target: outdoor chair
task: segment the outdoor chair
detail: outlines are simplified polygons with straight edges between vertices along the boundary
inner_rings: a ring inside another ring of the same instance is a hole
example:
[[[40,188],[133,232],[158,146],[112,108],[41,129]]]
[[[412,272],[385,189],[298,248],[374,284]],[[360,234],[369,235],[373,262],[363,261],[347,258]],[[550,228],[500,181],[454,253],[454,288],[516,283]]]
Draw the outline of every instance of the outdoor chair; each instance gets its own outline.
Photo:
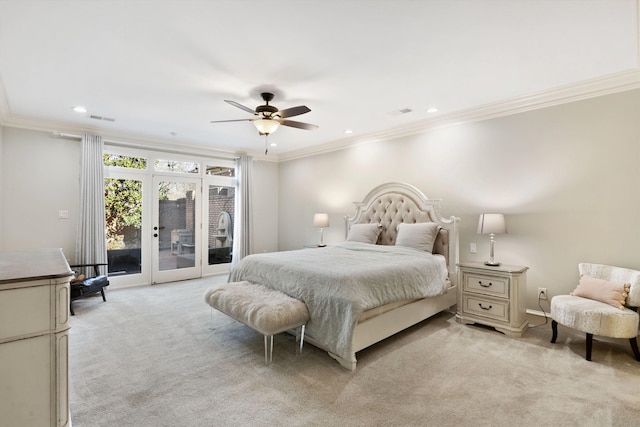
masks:
[[[75,315],[73,308],[73,301],[82,298],[93,295],[99,292],[101,295],[104,302],[106,302],[106,298],[104,288],[109,285],[108,277],[105,275],[100,275],[99,270],[99,266],[105,266],[108,264],[94,263],[82,264],[70,265],[71,269],[86,267],[93,267],[94,271],[94,276],[70,283],[70,311],[71,315]]]

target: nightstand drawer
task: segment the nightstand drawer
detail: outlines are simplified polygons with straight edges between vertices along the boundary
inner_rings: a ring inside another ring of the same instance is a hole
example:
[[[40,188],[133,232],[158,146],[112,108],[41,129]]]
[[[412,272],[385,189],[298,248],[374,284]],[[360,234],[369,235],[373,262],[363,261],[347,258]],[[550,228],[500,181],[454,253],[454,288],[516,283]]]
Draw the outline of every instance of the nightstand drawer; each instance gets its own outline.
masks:
[[[506,322],[509,322],[509,301],[504,301],[477,297],[467,294],[463,294],[463,312]]]
[[[463,290],[466,291],[479,293],[498,297],[509,298],[509,279],[501,277],[482,275],[476,275],[472,274],[465,274],[464,277]]]

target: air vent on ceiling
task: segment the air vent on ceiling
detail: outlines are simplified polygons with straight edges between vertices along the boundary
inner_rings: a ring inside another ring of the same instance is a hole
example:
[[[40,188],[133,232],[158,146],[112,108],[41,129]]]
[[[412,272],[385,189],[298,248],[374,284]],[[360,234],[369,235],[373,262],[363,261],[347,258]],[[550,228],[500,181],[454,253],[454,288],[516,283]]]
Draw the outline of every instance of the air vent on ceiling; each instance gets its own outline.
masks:
[[[412,112],[414,111],[410,108],[402,108],[402,109],[391,111],[389,114],[392,116],[399,116],[407,114]]]
[[[115,120],[114,118],[102,117],[103,116],[90,115],[89,118],[91,119],[100,120],[104,121],[115,122]]]

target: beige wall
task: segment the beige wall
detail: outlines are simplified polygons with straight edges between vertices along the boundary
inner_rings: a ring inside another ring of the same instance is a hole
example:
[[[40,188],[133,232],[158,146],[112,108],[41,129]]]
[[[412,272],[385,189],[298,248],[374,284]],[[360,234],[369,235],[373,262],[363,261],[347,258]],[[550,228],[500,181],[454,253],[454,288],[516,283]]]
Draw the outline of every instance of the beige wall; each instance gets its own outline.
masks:
[[[4,209],[3,184],[4,176],[3,155],[3,126],[0,125],[0,250],[4,249],[4,235],[3,231],[4,217]]]
[[[15,250],[39,248],[62,248],[68,259],[74,256],[78,206],[80,145],[77,141],[55,138],[43,132],[20,129],[4,126],[3,131],[3,144],[2,171],[3,175],[2,198],[2,250]],[[58,219],[58,210],[69,210],[69,219]]]
[[[537,309],[536,287],[547,287],[550,296],[567,293],[576,286],[578,261],[599,262],[640,269],[640,149],[640,89],[490,120],[464,124],[388,141],[374,142],[335,152],[281,163],[279,182],[279,246],[281,250],[294,249],[317,241],[317,230],[312,227],[313,212],[328,211],[332,225],[325,232],[325,242],[334,243],[344,239],[343,216],[355,213],[352,202],[360,200],[375,186],[388,181],[406,182],[419,187],[428,197],[443,199],[443,214],[461,216],[461,260],[484,260],[488,258],[488,236],[476,235],[478,213],[502,212],[506,215],[509,234],[497,236],[496,259],[504,263],[529,266],[527,308]],[[470,242],[478,243],[478,254],[470,254]]]
[[[253,162],[253,172],[254,178],[253,183],[252,194],[254,218],[254,253],[273,252],[278,250],[278,206],[277,202],[278,198],[278,164],[274,162],[260,161],[258,160]]]

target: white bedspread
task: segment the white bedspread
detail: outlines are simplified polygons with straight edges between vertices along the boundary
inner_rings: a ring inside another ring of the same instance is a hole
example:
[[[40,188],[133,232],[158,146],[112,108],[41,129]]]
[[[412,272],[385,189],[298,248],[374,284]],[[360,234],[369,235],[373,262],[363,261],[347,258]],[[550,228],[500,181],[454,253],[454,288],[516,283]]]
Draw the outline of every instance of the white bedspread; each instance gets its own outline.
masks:
[[[396,301],[441,295],[447,290],[447,271],[444,257],[405,247],[375,245],[353,242],[344,242],[336,245],[320,248],[250,255],[241,260],[231,271],[229,281],[245,280],[279,290],[306,303],[309,309],[311,319],[307,326],[307,334],[328,351],[348,360],[353,354],[351,347],[353,332],[360,314],[366,310]]]

